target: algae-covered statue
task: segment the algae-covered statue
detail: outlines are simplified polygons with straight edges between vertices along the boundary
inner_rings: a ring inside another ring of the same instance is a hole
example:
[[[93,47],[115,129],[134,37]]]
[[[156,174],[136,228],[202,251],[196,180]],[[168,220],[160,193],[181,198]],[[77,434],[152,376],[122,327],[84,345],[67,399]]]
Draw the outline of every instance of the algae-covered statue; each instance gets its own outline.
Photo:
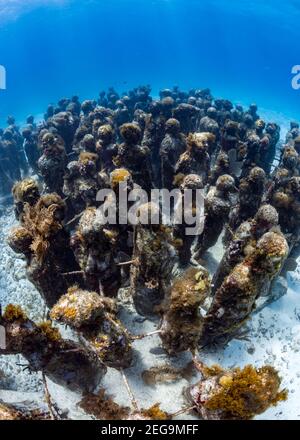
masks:
[[[191,174],[198,174],[202,179],[205,184],[208,178],[209,166],[210,159],[208,151],[211,146],[215,141],[215,136],[211,133],[207,133],[190,133],[187,139],[187,150],[179,158],[176,165],[175,170],[176,174],[180,173],[184,175]]]
[[[117,308],[115,301],[111,298],[99,296],[96,292],[83,291],[76,286],[74,286],[65,294],[51,310],[51,318],[56,321],[66,324],[73,328],[81,334],[87,347],[94,352],[104,365],[115,368],[125,368],[130,365],[132,358],[132,354],[130,340],[128,333],[116,316]]]
[[[24,206],[21,225],[12,229],[8,238],[8,244],[16,253],[23,254],[26,260],[26,271],[29,279],[40,293],[45,301],[48,307],[50,307],[55,304],[62,292],[66,291],[68,287],[78,280],[76,275],[65,276],[64,273],[76,271],[80,268],[77,265],[72,251],[69,242],[70,237],[63,225],[63,221],[65,214],[65,204],[62,199],[56,193],[45,195],[39,198],[36,204],[32,206],[27,202]]]
[[[6,334],[6,348],[0,348],[0,353],[5,355],[20,354],[28,361],[30,371],[34,372],[41,371],[54,382],[64,386],[74,391],[93,391],[106,372],[106,368],[90,349],[89,350],[70,340],[63,339],[58,329],[54,328],[49,321],[36,324],[28,318],[20,307],[9,304],[0,318],[0,324],[5,328]]]
[[[264,295],[268,292],[271,282],[280,271],[288,254],[288,245],[284,235],[278,232],[267,232],[260,238],[252,251],[244,259],[241,263],[237,264],[225,279],[215,294],[211,305],[204,319],[201,338],[200,339],[200,345],[205,345],[223,337],[228,338],[232,337],[241,327],[249,317],[255,306],[255,302],[259,296]]]
[[[264,412],[270,407],[277,405],[280,402],[287,399],[287,390],[280,390],[281,379],[274,367],[268,365],[258,368],[248,365],[242,369],[236,368],[226,370],[217,365],[208,367],[198,362],[197,366],[202,375],[202,379],[196,384],[191,386],[186,392],[187,397],[189,402],[195,405],[195,409],[204,420],[248,420]]]
[[[215,292],[234,267],[241,262],[247,255],[253,251],[259,239],[267,232],[274,230],[278,227],[279,217],[277,211],[273,206],[265,204],[260,207],[253,219],[248,219],[239,226],[234,233],[230,242],[225,250],[223,257],[213,278],[213,291]]]
[[[160,336],[164,347],[168,353],[173,354],[188,350],[192,352],[196,350],[201,333],[202,327],[202,321],[199,309],[210,293],[210,281],[208,272],[202,268],[189,268],[179,277],[175,280],[166,297],[162,307],[164,312],[160,332]]]
[[[121,284],[121,273],[120,269],[117,265],[116,259],[118,250],[117,244],[118,240],[118,230],[113,228],[106,227],[101,221],[100,212],[94,207],[90,207],[85,210],[80,219],[79,224],[70,241],[76,260],[81,269],[85,284],[89,288],[110,297],[116,296]]]
[[[176,259],[176,252],[172,242],[173,239],[166,227],[160,224],[149,224],[150,215],[159,215],[159,211],[158,206],[153,203],[141,205],[139,211],[141,216],[147,217],[148,224],[138,224],[135,228],[134,248],[133,257],[134,263],[131,267],[131,290],[134,304],[138,313],[147,316],[153,315],[157,306],[163,301],[167,287],[170,281],[172,272]]]

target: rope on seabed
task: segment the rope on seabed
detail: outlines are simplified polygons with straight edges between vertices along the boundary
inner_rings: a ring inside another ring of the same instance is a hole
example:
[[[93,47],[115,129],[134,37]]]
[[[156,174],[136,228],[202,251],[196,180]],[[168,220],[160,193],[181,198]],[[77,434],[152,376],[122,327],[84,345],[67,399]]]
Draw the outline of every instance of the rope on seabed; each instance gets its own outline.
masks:
[[[123,369],[120,369],[121,374],[126,388],[131,401],[131,403],[135,412],[139,412],[139,407],[132,391],[129,384],[126,376]]]
[[[53,420],[58,420],[59,418],[59,417],[56,411],[54,413],[53,405],[51,399],[51,395],[50,395],[47,383],[46,377],[44,372],[42,372],[42,377],[44,388],[45,400],[47,404],[52,421]]]

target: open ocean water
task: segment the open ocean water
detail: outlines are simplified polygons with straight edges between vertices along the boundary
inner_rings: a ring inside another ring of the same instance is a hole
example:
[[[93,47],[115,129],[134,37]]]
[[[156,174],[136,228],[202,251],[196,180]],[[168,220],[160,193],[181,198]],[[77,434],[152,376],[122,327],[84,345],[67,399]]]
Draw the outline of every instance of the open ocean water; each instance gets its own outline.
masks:
[[[76,94],[85,98],[97,96],[100,89],[114,86],[120,93],[139,84],[150,83],[154,94],[161,88],[177,85],[184,89],[210,87],[214,96],[226,98],[247,104],[254,101],[261,107],[280,113],[291,119],[300,119],[300,90],[293,90],[291,68],[300,63],[299,29],[300,7],[299,0],[187,0],[0,0],[0,64],[5,67],[7,74],[7,90],[0,90],[0,127],[8,114],[14,114],[21,121],[30,113],[42,113],[49,102],[56,102],[60,97]]]

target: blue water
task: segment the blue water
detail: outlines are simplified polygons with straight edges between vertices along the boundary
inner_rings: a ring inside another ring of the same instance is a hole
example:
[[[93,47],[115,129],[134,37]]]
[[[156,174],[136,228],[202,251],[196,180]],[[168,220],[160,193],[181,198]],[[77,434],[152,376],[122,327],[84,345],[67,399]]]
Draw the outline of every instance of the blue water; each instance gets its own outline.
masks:
[[[245,103],[255,101],[261,106],[284,114],[291,118],[300,118],[300,92],[291,88],[291,67],[300,63],[300,0],[193,0],[0,0],[0,65],[4,65],[7,71],[7,91],[0,90],[0,127],[7,114],[15,114],[20,121],[30,113],[40,113],[44,111],[48,103],[57,101],[60,97],[77,94],[84,98],[95,98],[100,90],[112,85],[120,92],[143,83],[150,83],[155,94],[160,87],[170,87],[176,84],[183,88],[210,87],[215,96],[228,98]]]

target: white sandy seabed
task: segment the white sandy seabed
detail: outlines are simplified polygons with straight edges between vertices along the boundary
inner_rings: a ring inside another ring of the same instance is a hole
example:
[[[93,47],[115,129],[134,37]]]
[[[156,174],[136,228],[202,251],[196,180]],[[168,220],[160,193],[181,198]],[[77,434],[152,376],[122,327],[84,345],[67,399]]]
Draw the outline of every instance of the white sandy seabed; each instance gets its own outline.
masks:
[[[300,256],[297,269],[293,273],[289,272],[287,278],[289,288],[287,294],[275,302],[253,315],[248,325],[247,340],[233,340],[224,348],[216,348],[209,351],[201,352],[201,359],[209,365],[217,363],[224,367],[243,366],[250,363],[258,367],[267,364],[272,365],[280,372],[283,387],[289,391],[288,400],[258,416],[257,419],[277,420],[300,419]],[[174,412],[187,405],[181,392],[189,385],[188,380],[182,379],[172,382],[148,386],[142,380],[141,373],[152,367],[168,363],[176,367],[183,367],[191,360],[188,354],[184,354],[170,359],[161,348],[159,336],[155,335],[134,343],[134,361],[132,367],[126,370],[128,381],[141,408],[148,408],[157,402],[161,402],[161,408],[170,413]],[[5,239],[9,230],[15,223],[12,208],[7,208],[0,217],[0,303],[4,308],[8,303],[20,304],[32,320],[40,321],[44,315],[45,307],[38,292],[26,278],[24,260],[18,258],[8,246]],[[42,381],[39,373],[30,374],[24,367],[26,361],[20,356],[0,356],[0,399],[8,403],[25,404],[29,406],[45,406]],[[52,398],[61,412],[71,419],[87,419],[92,417],[83,412],[78,406],[81,396],[49,381],[48,385]],[[130,406],[130,401],[119,372],[109,368],[100,386],[105,388],[117,403]],[[121,311],[121,319],[133,334],[143,334],[157,329],[155,323],[145,320],[134,312],[130,304],[125,305]],[[212,273],[223,252],[220,242],[208,254],[208,266]],[[282,117],[277,117],[284,136],[288,128]],[[266,120],[276,120],[273,114],[262,113]],[[191,415],[178,416],[178,419],[194,419]],[[196,382],[198,377],[193,377],[192,382]]]

